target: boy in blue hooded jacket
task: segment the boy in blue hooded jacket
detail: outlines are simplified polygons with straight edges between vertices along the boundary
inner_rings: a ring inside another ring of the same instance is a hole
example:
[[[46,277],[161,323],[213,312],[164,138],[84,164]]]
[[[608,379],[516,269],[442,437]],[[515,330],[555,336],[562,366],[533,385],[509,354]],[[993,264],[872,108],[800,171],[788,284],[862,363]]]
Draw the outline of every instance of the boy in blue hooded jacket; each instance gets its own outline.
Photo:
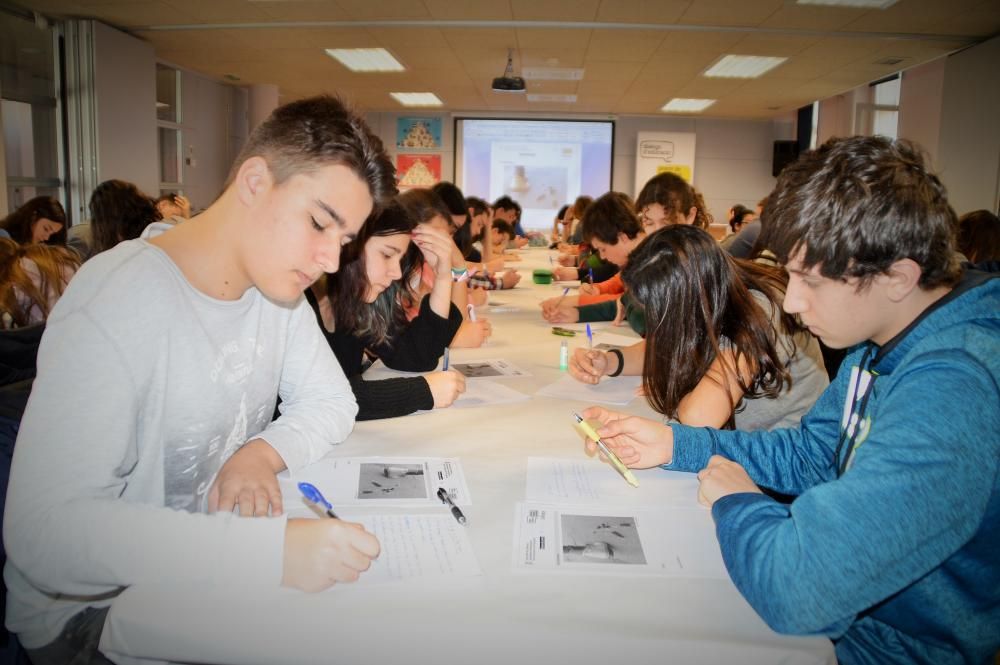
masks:
[[[711,507],[724,560],[735,585],[768,624],[781,633],[829,635],[842,665],[861,663],[989,663],[1000,646],[1000,318],[1000,280],[960,268],[953,251],[956,220],[939,179],[926,171],[920,154],[910,143],[878,137],[833,139],[783,171],[767,210],[761,239],[791,274],[784,305],[830,347],[851,349],[836,378],[796,429],[748,432],[688,428],[594,408],[583,413],[604,423],[598,432],[627,465],[699,472],[699,501]],[[761,486],[796,498],[788,505],[761,492]]]

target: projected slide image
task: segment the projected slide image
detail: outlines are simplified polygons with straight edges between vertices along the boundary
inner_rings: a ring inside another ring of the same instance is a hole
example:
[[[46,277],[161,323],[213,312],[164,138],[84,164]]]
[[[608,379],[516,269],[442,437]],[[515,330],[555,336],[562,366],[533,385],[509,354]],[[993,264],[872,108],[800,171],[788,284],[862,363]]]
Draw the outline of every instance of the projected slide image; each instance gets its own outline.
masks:
[[[528,166],[507,164],[503,166],[504,193],[520,203],[523,208],[539,208],[557,210],[568,201],[568,174],[566,168],[554,166]]]

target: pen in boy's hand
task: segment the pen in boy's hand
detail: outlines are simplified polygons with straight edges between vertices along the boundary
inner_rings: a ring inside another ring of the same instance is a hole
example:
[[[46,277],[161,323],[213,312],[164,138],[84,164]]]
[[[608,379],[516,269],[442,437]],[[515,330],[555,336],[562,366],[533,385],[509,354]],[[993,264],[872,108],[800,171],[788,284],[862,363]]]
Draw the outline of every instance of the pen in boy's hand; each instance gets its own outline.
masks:
[[[442,371],[447,371],[449,368],[449,347],[445,347],[443,355],[443,366]]]
[[[307,500],[317,505],[324,507],[327,516],[335,519],[339,519],[333,509],[332,505],[327,501],[318,488],[311,484],[306,482],[299,482],[298,487],[300,491]]]

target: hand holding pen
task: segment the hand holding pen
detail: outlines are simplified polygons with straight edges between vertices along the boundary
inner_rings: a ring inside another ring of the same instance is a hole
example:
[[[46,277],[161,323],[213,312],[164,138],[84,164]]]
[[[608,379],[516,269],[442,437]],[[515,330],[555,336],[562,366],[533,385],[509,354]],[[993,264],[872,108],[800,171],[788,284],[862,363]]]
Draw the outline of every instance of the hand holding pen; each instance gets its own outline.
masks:
[[[585,421],[579,414],[574,413],[573,415],[582,431],[594,442],[596,446],[604,455],[613,468],[633,487],[638,487],[639,483],[633,474],[622,461],[603,441],[590,424]]]
[[[376,537],[365,530],[362,525],[335,519],[296,518],[288,520],[285,527],[282,585],[312,592],[323,590],[338,582],[352,582],[357,580],[360,574],[369,568],[372,561],[380,554],[380,545]],[[335,516],[332,507],[316,489],[321,502],[317,505],[324,507],[329,518]]]
[[[650,468],[669,463],[672,459],[673,447],[673,437],[671,427],[659,422],[625,413],[611,411],[595,406],[584,410],[581,414],[583,418],[600,423],[596,429],[600,430],[602,442],[628,467],[640,469]],[[599,448],[595,441],[587,441],[586,446],[588,454],[594,454]]]

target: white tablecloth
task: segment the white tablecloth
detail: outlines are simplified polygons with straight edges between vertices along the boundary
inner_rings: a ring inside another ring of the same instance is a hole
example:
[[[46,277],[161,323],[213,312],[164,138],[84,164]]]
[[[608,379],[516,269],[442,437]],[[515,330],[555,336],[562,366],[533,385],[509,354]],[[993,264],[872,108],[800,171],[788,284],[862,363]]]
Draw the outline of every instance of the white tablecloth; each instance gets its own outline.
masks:
[[[112,606],[101,645],[118,662],[170,661],[261,664],[368,663],[413,665],[531,663],[598,665],[654,663],[835,664],[832,647],[828,639],[779,636],[766,627],[729,581],[656,577],[596,576],[514,572],[511,562],[515,502],[524,500],[527,456],[583,457],[581,441],[572,429],[570,412],[588,404],[535,396],[528,401],[489,408],[448,409],[388,420],[358,423],[352,436],[335,450],[337,456],[431,456],[460,458],[472,497],[472,505],[464,507],[469,535],[484,574],[477,578],[372,587],[341,585],[315,595],[284,589],[187,588],[172,582],[161,587],[131,587]],[[479,309],[493,324],[494,334],[485,348],[452,351],[452,361],[503,358],[532,373],[530,377],[503,379],[505,384],[528,395],[559,378],[559,343],[566,338],[552,335],[536,304],[544,297],[561,294],[563,285],[534,285],[530,269],[549,266],[547,249],[524,250],[519,288],[490,294],[499,311]],[[654,416],[641,398],[621,410]],[[585,335],[569,338],[571,347],[586,344]],[[624,329],[607,327],[610,333],[632,334]]]

